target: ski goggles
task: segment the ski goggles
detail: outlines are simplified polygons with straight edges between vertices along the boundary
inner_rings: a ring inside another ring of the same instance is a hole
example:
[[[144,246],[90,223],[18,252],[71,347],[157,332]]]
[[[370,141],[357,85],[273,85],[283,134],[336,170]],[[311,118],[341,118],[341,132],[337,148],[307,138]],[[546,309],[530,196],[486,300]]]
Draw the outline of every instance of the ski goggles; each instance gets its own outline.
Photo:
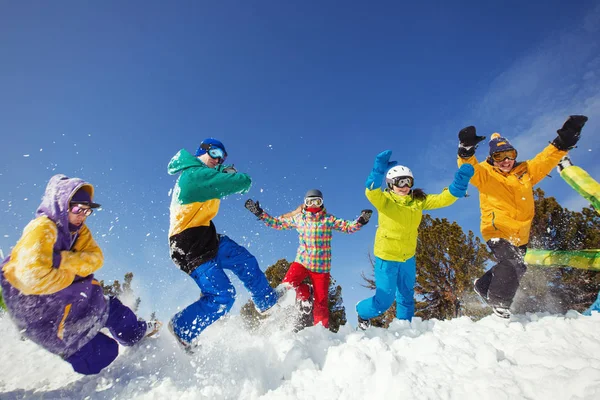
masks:
[[[511,160],[515,160],[517,156],[517,151],[513,149],[510,150],[500,151],[492,154],[491,156],[494,162],[501,162],[505,160],[506,159]]]
[[[386,179],[387,183],[400,188],[405,187],[407,187],[412,188],[414,181],[412,177],[396,177],[392,179]]]
[[[320,197],[309,197],[304,199],[304,205],[307,207],[321,207],[323,204],[323,199]]]
[[[74,205],[70,207],[69,212],[78,215],[82,214],[87,217],[91,215],[93,213],[93,209],[89,208],[85,208],[81,207],[78,205]]]
[[[218,147],[213,147],[211,144],[205,145],[204,144],[200,147],[205,150],[209,156],[213,159],[217,159],[219,160],[219,164],[221,164],[226,160],[227,156],[227,155],[224,150]]]

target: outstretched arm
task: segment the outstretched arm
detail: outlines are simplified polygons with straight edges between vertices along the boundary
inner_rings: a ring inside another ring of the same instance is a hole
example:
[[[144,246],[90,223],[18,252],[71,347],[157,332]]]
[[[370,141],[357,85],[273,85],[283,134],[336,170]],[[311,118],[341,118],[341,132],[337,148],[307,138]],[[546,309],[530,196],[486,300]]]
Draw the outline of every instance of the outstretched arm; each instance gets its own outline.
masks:
[[[582,196],[589,201],[596,211],[600,213],[600,183],[593,178],[583,169],[577,166],[572,165],[569,160],[569,164],[560,171],[561,177],[574,189]]]
[[[566,155],[568,150],[572,149],[578,141],[582,130],[588,118],[584,116],[576,115],[569,117],[562,127],[557,132],[557,136],[554,141],[532,159],[528,161],[528,171],[531,177],[533,185],[536,184],[549,174],[552,169],[556,166],[562,157]]]
[[[273,217],[266,213],[260,206],[259,202],[248,199],[245,203],[245,207],[251,212],[264,222],[266,226],[279,230],[284,230],[297,228],[296,227],[293,216],[283,217]]]
[[[353,233],[361,229],[365,225],[367,224],[373,212],[372,210],[365,209],[367,210],[362,210],[361,214],[355,221],[351,221],[338,218],[332,215],[333,221],[333,229],[343,232],[348,233]]]
[[[445,207],[451,205],[459,198],[465,196],[467,191],[469,180],[474,174],[474,167],[469,164],[462,164],[456,173],[453,180],[448,189],[439,194],[431,195],[427,195],[426,199],[423,205],[423,209],[428,210]]]
[[[180,176],[179,186],[183,189],[181,195],[186,197],[181,200],[185,203],[206,201],[212,199],[219,199],[229,195],[238,193],[241,194],[248,192],[251,186],[251,179],[247,174],[235,172],[232,172],[225,167],[220,166],[217,168],[196,168],[192,171],[185,173]]]

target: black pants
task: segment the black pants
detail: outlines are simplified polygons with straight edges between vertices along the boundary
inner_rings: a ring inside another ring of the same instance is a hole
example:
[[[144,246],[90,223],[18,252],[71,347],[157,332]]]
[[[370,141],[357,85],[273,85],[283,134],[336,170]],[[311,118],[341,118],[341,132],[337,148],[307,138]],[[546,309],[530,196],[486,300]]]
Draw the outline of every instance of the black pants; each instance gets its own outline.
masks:
[[[492,239],[487,242],[489,247],[498,261],[498,263],[488,270],[477,282],[478,289],[484,296],[487,295],[488,302],[492,305],[496,305],[509,308],[519,286],[519,283],[527,268],[523,260],[526,250],[526,245],[518,247],[513,245],[505,239]]]

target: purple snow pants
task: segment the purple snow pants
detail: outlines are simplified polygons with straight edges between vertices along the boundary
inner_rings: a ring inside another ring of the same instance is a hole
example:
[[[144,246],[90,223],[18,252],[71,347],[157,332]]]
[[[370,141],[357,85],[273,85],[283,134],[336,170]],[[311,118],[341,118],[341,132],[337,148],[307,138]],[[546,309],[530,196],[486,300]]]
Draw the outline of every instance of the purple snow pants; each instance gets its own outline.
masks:
[[[89,375],[98,373],[114,361],[118,354],[118,346],[117,342],[125,346],[130,346],[141,340],[145,335],[147,327],[145,321],[139,321],[133,311],[121,303],[117,298],[111,297],[109,300],[109,315],[105,327],[108,328],[111,334],[114,339],[100,332],[85,345],[71,356],[66,359],[72,366],[75,371],[81,374]]]

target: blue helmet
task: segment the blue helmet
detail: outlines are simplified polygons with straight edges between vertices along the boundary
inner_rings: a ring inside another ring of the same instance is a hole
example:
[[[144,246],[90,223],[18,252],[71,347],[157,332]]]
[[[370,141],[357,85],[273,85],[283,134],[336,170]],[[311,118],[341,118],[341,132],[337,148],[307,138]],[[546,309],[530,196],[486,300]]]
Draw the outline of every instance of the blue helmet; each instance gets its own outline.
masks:
[[[200,145],[197,149],[195,155],[197,157],[207,153],[207,151],[214,147],[219,148],[225,153],[225,156],[227,156],[227,152],[222,142],[216,139],[212,138],[208,138],[204,140],[203,140]]]

